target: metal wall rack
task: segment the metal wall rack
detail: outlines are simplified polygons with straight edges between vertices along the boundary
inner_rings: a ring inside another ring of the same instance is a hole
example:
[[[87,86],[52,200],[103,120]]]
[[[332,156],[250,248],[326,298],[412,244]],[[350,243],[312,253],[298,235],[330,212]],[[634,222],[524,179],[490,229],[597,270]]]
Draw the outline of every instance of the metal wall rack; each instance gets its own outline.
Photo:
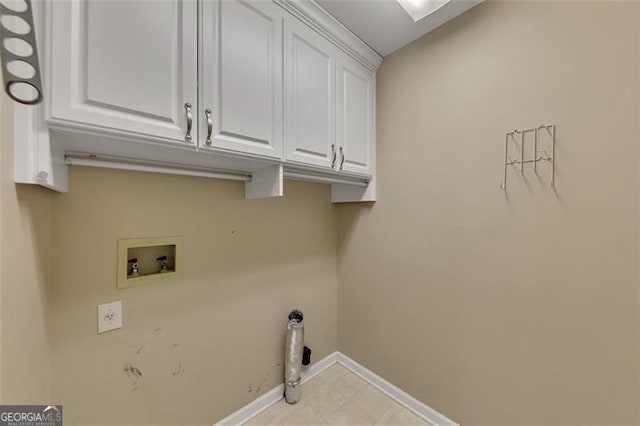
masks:
[[[519,170],[523,175],[525,171],[525,164],[531,163],[533,171],[537,174],[537,164],[540,160],[549,162],[551,166],[550,187],[554,188],[555,172],[555,132],[556,128],[555,124],[542,124],[537,127],[520,130],[514,130],[505,134],[504,162],[503,177],[501,188],[506,191],[507,187],[507,178],[508,166],[519,167]],[[533,133],[533,156],[530,158],[525,158],[526,144],[525,134]],[[542,137],[547,137],[550,141],[550,154],[546,149],[539,150],[539,142]],[[509,149],[511,143],[514,147],[514,152],[517,152],[519,147],[519,156],[512,158]]]

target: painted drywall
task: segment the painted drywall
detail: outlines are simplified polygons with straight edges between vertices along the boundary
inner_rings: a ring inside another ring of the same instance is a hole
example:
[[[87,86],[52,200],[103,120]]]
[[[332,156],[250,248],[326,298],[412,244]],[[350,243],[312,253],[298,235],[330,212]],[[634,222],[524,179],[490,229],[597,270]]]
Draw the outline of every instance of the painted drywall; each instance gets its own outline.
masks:
[[[326,185],[286,181],[284,198],[245,201],[243,183],[209,179],[74,167],[70,168],[70,192],[52,197],[52,272],[50,306],[53,396],[64,405],[65,424],[213,424],[282,382],[286,316],[293,307],[305,312],[305,337],[316,361],[337,349],[337,214]],[[117,239],[169,236],[184,236],[183,279],[120,290],[116,288]],[[99,335],[96,329],[96,307],[100,303],[122,300],[124,328]]]
[[[13,170],[12,103],[4,94],[0,94],[0,279],[0,401],[4,404],[50,404],[49,336],[47,325],[48,306],[47,293],[50,239],[50,204],[51,194],[44,188],[13,184]]]
[[[638,424],[638,121],[639,105],[638,2],[487,2],[386,58],[377,76],[378,200],[374,205],[355,204],[339,207],[339,350],[461,424]],[[557,124],[556,191],[549,187],[548,165],[542,163],[538,174],[510,170],[508,193],[500,190],[505,132],[549,122]]]

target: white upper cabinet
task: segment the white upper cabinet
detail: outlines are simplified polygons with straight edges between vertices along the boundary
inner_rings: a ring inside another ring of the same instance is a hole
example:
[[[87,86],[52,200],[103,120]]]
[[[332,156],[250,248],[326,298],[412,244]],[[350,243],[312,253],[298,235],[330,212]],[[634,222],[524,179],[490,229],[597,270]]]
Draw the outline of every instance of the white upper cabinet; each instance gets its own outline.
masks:
[[[156,140],[181,144],[194,143],[196,139],[197,75],[197,5],[195,0],[133,1],[109,0],[58,0],[50,4],[51,50],[49,54],[51,98],[48,115],[49,122],[147,137]],[[186,135],[191,127],[192,142]]]
[[[285,120],[286,125],[285,138],[286,161],[329,168],[333,168],[335,164],[336,135],[335,130],[335,77],[337,48],[331,43],[316,32],[293,17],[285,20],[285,73],[286,77]]]
[[[337,169],[340,171],[371,175],[372,171],[374,140],[374,94],[375,78],[373,73],[344,53],[339,53],[337,67],[338,72],[337,83],[338,88],[337,95],[337,132],[338,160]]]
[[[33,2],[46,90],[43,103],[14,119],[17,138],[25,143],[15,151],[16,181],[34,183],[66,191],[67,165],[76,164],[125,168],[202,176],[222,176],[247,182],[246,198],[280,196],[284,178],[332,183],[332,200],[340,202],[375,200],[375,73],[383,59],[312,0],[52,0]]]
[[[202,14],[201,69],[200,146],[217,148],[282,159],[283,139],[283,21],[285,11],[271,1],[213,0],[202,0],[201,6]]]

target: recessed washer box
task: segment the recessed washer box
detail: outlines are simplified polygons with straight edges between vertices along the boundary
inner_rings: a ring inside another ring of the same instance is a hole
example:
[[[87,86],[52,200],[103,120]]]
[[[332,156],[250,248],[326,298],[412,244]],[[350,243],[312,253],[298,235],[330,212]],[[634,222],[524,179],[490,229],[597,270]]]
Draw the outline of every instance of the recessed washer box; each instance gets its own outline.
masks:
[[[169,237],[130,239],[118,239],[117,278],[117,288],[125,288],[145,284],[160,282],[182,276],[183,237],[179,236]]]

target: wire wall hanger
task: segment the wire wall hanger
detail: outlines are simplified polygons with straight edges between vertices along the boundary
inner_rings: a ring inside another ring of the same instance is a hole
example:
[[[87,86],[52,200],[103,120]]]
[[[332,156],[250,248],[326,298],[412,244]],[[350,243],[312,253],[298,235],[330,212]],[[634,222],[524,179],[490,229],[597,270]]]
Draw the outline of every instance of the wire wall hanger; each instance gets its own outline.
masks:
[[[512,166],[517,167],[522,174],[525,174],[525,164],[531,164],[533,170],[537,175],[537,163],[541,161],[545,161],[550,163],[550,187],[554,188],[555,170],[555,124],[541,124],[540,126],[521,130],[515,130],[506,133],[505,138],[504,161],[503,178],[501,188],[506,191],[507,187],[507,176],[508,166]],[[526,144],[525,135],[529,133],[533,133],[533,154],[529,158],[525,156]],[[540,142],[544,137],[550,142],[546,144],[548,149],[540,149]],[[511,153],[509,149],[510,145],[514,145],[513,153],[516,158],[512,158]]]

